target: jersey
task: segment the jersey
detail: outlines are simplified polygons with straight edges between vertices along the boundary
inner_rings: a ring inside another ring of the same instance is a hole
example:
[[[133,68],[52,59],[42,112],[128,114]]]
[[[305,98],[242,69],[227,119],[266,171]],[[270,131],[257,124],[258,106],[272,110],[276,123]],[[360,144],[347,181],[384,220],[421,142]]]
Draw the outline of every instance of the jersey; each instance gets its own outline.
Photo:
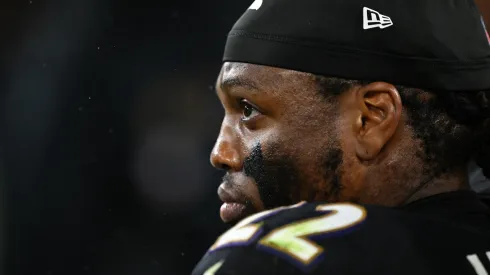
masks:
[[[325,203],[302,203],[270,210],[253,215],[243,220],[218,238],[194,269],[191,275],[224,275],[321,274],[352,275],[366,274],[387,275],[447,275],[451,274],[466,275],[488,275],[490,271],[490,211],[472,191],[456,191],[427,198],[400,208],[388,208],[379,206],[344,203],[331,204]]]

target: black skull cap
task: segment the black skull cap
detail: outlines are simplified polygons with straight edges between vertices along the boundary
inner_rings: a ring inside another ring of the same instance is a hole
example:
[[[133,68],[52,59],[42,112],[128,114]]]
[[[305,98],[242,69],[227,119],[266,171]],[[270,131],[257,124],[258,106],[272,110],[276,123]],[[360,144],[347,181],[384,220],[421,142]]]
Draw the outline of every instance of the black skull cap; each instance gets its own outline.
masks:
[[[473,0],[256,0],[239,19],[228,34],[223,61],[242,62],[277,67],[327,76],[368,81],[386,81],[394,84],[438,91],[474,91],[490,89],[490,44],[481,15]]]

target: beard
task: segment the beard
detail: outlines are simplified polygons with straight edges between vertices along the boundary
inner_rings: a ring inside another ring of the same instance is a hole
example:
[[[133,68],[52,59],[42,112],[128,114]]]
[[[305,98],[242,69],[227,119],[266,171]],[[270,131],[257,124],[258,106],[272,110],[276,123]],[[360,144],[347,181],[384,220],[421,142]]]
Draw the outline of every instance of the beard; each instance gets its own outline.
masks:
[[[281,153],[281,148],[276,143],[268,147],[268,152],[263,152],[261,144],[259,143],[253,147],[249,156],[244,159],[244,173],[249,177],[253,178],[257,185],[260,197],[266,209],[269,209],[293,204],[301,200],[313,200],[318,197],[327,198],[333,198],[337,196],[342,187],[339,174],[339,169],[342,163],[342,151],[339,146],[333,146],[324,150],[325,152],[313,163],[307,164],[318,167],[318,173],[314,175],[307,175],[305,169],[301,169],[297,159],[285,153]],[[310,196],[305,197],[300,195],[304,189]],[[324,184],[315,181],[321,180]],[[322,185],[322,189],[317,187]]]

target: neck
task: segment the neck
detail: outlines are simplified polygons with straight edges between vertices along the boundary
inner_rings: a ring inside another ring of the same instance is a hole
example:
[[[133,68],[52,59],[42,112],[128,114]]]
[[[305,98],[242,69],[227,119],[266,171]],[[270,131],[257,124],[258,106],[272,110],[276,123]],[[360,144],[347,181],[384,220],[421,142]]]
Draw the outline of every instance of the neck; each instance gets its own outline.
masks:
[[[440,177],[431,180],[422,185],[416,190],[408,198],[403,204],[407,204],[421,199],[427,197],[442,193],[450,192],[460,190],[468,190],[470,187],[467,179],[467,175],[466,171],[462,171],[454,175],[443,175]]]

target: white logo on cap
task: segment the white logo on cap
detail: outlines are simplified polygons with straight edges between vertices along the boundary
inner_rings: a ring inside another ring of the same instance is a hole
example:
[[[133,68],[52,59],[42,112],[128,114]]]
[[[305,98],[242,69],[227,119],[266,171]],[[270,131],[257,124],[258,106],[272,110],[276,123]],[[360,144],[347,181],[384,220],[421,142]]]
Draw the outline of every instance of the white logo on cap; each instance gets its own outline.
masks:
[[[363,9],[363,29],[367,29],[378,28],[383,29],[389,27],[393,25],[393,23],[390,17],[383,15],[380,13],[372,9],[365,7]]]
[[[257,10],[262,6],[263,0],[255,0],[249,8],[250,9]]]

